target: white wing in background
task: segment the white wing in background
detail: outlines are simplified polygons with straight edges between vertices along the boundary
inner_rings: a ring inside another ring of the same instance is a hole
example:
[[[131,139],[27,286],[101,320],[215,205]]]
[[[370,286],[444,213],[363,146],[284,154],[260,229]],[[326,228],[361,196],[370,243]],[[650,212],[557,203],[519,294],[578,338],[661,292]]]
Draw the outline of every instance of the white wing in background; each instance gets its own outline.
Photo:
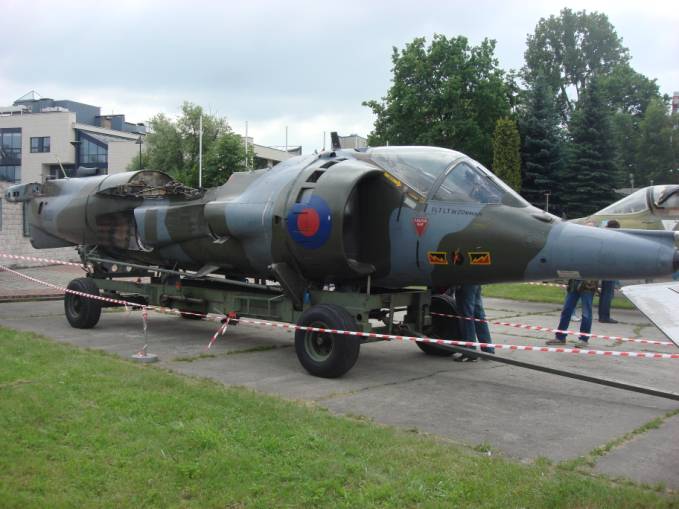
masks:
[[[621,290],[624,295],[679,348],[679,282],[658,283],[624,286]]]

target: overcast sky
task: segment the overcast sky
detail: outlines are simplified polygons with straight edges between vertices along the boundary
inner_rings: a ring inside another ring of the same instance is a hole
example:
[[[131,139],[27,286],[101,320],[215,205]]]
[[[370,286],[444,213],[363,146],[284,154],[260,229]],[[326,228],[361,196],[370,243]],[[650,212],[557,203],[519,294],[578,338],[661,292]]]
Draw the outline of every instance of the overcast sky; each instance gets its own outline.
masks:
[[[271,1],[223,2],[202,0],[68,1],[1,0],[3,24],[0,51],[0,105],[8,105],[31,89],[54,99],[71,99],[102,106],[102,113],[124,113],[129,122],[145,121],[158,112],[175,115],[184,99],[202,105],[207,111],[226,117],[235,131],[244,134],[246,120],[256,143],[274,146],[285,144],[285,125],[289,128],[289,145],[303,145],[306,154],[322,146],[323,131],[367,135],[372,128],[373,116],[360,102],[383,97],[390,86],[392,46],[401,48],[415,37],[440,33],[449,36],[466,35],[474,45],[486,37],[497,39],[496,54],[504,70],[522,66],[527,33],[532,33],[539,18],[558,13],[563,6],[606,13],[631,53],[634,69],[657,80],[663,94],[679,90],[679,12],[674,1],[578,0],[509,2],[505,1],[349,0],[338,2],[300,1],[275,2]]]

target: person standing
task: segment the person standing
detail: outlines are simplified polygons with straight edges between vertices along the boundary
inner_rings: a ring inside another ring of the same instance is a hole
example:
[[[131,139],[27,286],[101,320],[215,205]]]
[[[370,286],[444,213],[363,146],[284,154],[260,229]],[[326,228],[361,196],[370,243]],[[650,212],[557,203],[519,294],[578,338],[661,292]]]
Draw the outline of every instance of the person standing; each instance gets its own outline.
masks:
[[[579,280],[573,279],[568,282],[567,292],[561,314],[558,330],[562,331],[567,329],[569,325],[573,311],[578,302],[581,301],[582,309],[582,316],[580,324],[580,333],[578,347],[587,347],[592,323],[592,306],[594,294],[597,291],[598,281],[594,280]],[[548,340],[545,344],[552,345],[562,345],[566,344],[566,334],[557,332],[554,339]]]
[[[461,320],[461,328],[462,336],[464,341],[485,343],[492,343],[490,332],[487,322],[481,294],[481,285],[464,284],[458,287],[455,291],[455,299],[458,306],[458,312],[465,317],[476,319],[465,319]],[[477,357],[472,357],[464,354],[456,359],[462,361],[472,361],[477,359]],[[495,354],[494,348],[482,347],[482,351],[486,353]]]
[[[601,289],[598,308],[598,321],[601,323],[618,323],[618,321],[611,318],[610,314],[612,301],[614,294],[614,290],[616,285],[616,281],[610,280],[601,280]],[[606,226],[608,228],[620,228],[620,223],[616,220],[608,220]]]

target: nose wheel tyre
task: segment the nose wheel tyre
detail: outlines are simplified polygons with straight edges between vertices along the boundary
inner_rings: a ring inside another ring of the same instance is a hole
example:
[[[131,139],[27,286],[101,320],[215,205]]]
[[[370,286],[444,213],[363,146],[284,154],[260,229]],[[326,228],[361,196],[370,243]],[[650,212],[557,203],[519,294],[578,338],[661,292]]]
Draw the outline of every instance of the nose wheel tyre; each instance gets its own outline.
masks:
[[[434,314],[432,317],[432,326],[426,331],[427,335],[433,338],[448,339],[461,339],[461,333],[459,319],[440,316]],[[454,299],[447,295],[435,295],[431,297],[430,312],[451,315],[458,315]],[[417,346],[427,355],[440,356],[451,356],[454,352],[440,346],[428,343],[417,342]]]
[[[356,336],[307,330],[297,330],[295,334],[295,349],[299,360],[303,367],[311,374],[319,377],[330,378],[339,377],[351,369],[357,361],[360,349],[360,338]],[[352,316],[342,307],[330,304],[319,304],[304,312],[296,324],[303,326],[352,331],[358,330],[356,322]]]
[[[73,293],[67,292],[64,298],[64,305],[66,318],[70,325],[75,328],[86,329],[94,327],[99,321],[101,313],[101,301]],[[99,295],[99,290],[95,283],[89,278],[78,278],[71,281],[67,288],[75,292],[94,295]]]

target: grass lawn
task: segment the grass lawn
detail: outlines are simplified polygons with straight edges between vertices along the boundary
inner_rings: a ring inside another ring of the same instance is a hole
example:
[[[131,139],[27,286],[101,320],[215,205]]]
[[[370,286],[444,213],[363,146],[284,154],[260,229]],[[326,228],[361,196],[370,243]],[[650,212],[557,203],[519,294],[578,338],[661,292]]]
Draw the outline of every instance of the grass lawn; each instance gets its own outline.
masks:
[[[412,432],[383,427],[362,420],[336,417],[316,407],[288,402],[240,388],[226,388],[213,382],[176,375],[154,367],[142,366],[101,353],[78,349],[0,327],[0,506],[4,508],[83,507],[208,507],[503,507],[678,507],[679,498],[646,488],[583,475],[543,460],[528,466]]]
[[[523,283],[514,283],[512,284],[494,284],[484,285],[483,290],[483,296],[525,301],[551,303],[562,305],[565,297],[565,290],[560,288],[531,285]],[[627,309],[636,309],[634,305],[624,297],[614,297],[612,304],[612,308]],[[598,304],[598,297],[594,297],[594,309]]]

